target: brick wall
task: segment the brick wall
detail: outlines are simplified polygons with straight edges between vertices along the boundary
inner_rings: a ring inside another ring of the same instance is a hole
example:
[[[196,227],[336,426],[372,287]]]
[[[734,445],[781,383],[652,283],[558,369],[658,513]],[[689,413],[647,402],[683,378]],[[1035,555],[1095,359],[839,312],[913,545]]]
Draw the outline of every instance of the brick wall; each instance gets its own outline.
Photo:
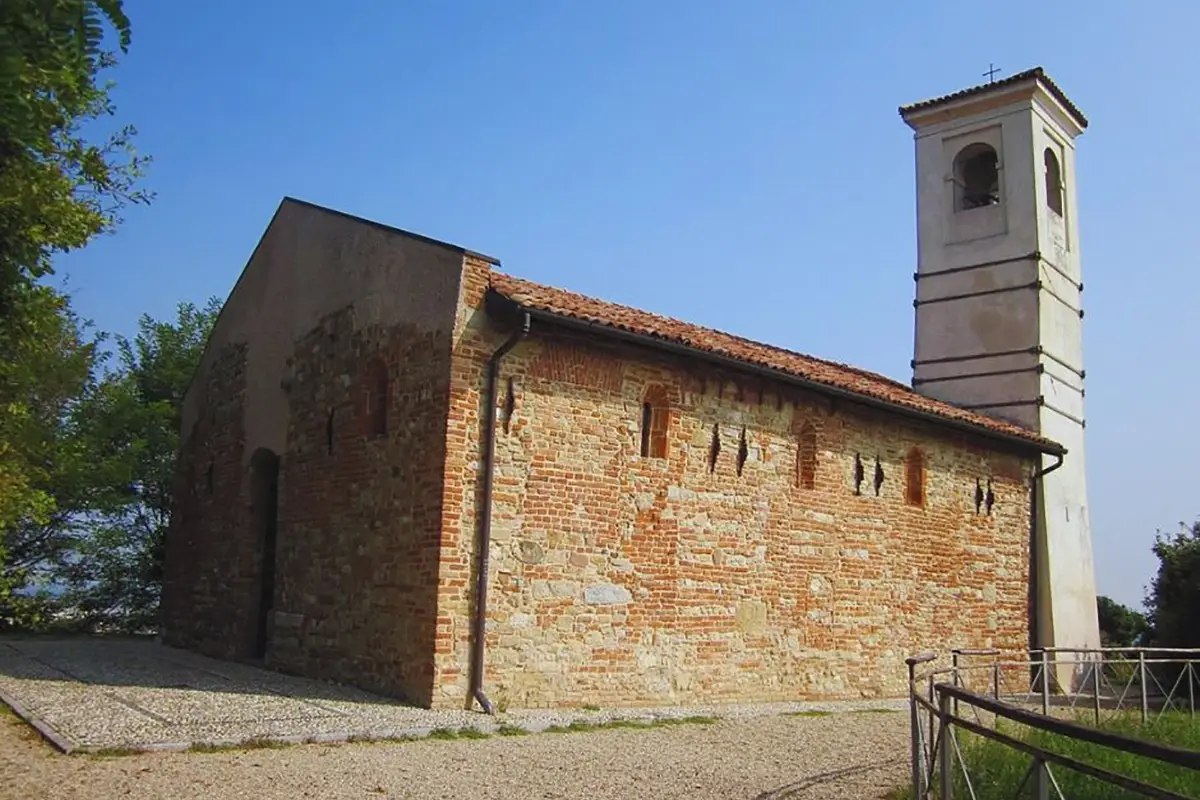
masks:
[[[1030,464],[938,429],[798,391],[752,382],[580,338],[547,335],[535,325],[534,334],[505,359],[500,390],[485,689],[497,703],[524,706],[595,703],[605,705],[901,694],[906,655],[933,646],[1026,647]],[[481,393],[485,361],[507,332],[490,329],[482,314],[465,315],[455,343],[436,658],[437,704],[462,705],[467,688],[478,479]],[[642,401],[650,387],[667,399],[667,458],[641,458]],[[914,446],[925,455],[923,508],[905,501],[905,461]],[[811,490],[798,473],[798,442],[806,421],[817,434]],[[975,510],[976,480],[995,500],[990,514]],[[855,456],[862,464],[861,494],[855,495]],[[884,477],[876,495],[876,457]],[[714,425],[720,446],[712,463]]]
[[[219,350],[201,388],[204,412],[199,415],[182,445],[178,461],[172,516],[165,542],[162,618],[165,643],[195,649],[210,655],[229,658],[247,655],[253,646],[260,562],[258,544],[248,523],[249,476],[243,466],[244,445],[243,416],[246,352],[242,345],[229,345]]]
[[[407,326],[355,328],[352,308],[335,313],[297,343],[292,359],[287,446],[282,465],[276,601],[268,664],[312,676],[340,680],[425,705],[431,702],[438,552],[450,351],[450,335]],[[378,437],[372,423],[375,399],[367,396],[380,374],[387,377],[386,433]]]

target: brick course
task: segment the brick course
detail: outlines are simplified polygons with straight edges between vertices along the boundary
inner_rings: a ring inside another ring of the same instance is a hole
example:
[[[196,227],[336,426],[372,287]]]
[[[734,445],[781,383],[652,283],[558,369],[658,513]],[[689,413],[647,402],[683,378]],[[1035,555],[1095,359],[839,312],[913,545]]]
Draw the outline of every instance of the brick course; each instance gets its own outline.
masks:
[[[1029,481],[1034,457],[1010,455],[974,435],[686,359],[538,324],[503,362],[499,391],[484,689],[502,706],[614,705],[872,696],[904,692],[904,657],[918,650],[954,646],[1022,650],[1027,643]],[[428,706],[462,707],[467,701],[482,473],[483,393],[487,360],[511,333],[482,310],[493,274],[487,261],[464,255],[453,324],[435,325],[364,323],[353,305],[334,311],[293,343],[286,379],[286,446],[280,457],[278,538],[268,666],[353,684]],[[225,657],[244,657],[255,647],[262,533],[243,427],[248,343],[223,348],[202,378],[202,409],[182,451],[164,583],[164,625],[167,641]],[[913,447],[922,454],[923,506],[907,502],[906,479]],[[386,434],[376,437],[369,390],[386,374]],[[994,492],[991,513],[975,508],[976,483]],[[655,432],[642,437],[646,401]]]
[[[595,703],[602,705],[901,694],[907,654],[932,646],[1023,648],[1027,642],[1029,462],[923,423],[786,388],[568,334],[539,331],[504,361],[497,448],[485,689],[497,702],[525,706]],[[443,531],[443,575],[468,575],[474,556],[480,389],[487,358],[505,335],[480,318],[466,328],[455,349],[446,504],[462,504]],[[472,587],[443,582],[439,606],[438,703],[461,704],[466,696]],[[667,459],[639,457],[642,403],[648,391],[669,397]],[[925,455],[925,506],[905,503],[905,458],[914,446]],[[816,433],[816,466],[811,490],[798,481],[800,431],[807,422]],[[975,479],[993,482],[993,513],[975,513]],[[860,495],[854,495],[854,456],[865,465]],[[714,425],[721,441],[714,469],[709,470]],[[884,474],[878,497],[874,487],[876,456]]]
[[[332,315],[296,345],[289,397],[288,449],[282,469],[274,631],[267,663],[304,674],[347,682],[426,705],[431,701],[442,472],[445,458],[444,424],[448,400],[449,336],[404,325],[355,329],[352,308]],[[386,434],[375,436],[368,399],[380,366],[387,378]]]
[[[191,648],[212,656],[230,658],[247,656],[253,647],[259,585],[260,553],[248,511],[249,477],[243,465],[245,435],[243,427],[246,351],[243,345],[229,345],[217,355],[203,382],[203,411],[182,443],[177,473],[171,520],[165,541],[162,616],[165,642]]]

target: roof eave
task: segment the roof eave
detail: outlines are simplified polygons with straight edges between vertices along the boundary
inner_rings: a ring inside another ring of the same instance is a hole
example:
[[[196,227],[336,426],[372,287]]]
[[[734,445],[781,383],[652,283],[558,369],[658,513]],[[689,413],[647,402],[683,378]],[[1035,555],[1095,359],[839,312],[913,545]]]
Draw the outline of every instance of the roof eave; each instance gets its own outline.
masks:
[[[1076,136],[1088,127],[1088,120],[1083,113],[1043,69],[1039,67],[1007,77],[992,84],[983,84],[939,97],[907,104],[898,109],[903,120],[915,130],[921,127],[931,118],[939,118],[949,111],[968,108],[997,95],[1011,94],[1015,96],[1025,92],[1036,93],[1039,89],[1042,94],[1042,102],[1052,104],[1067,121],[1078,130],[1072,132]]]
[[[961,420],[957,420],[827,384],[803,378],[788,372],[755,364],[718,353],[599,323],[523,304],[490,288],[485,299],[487,313],[509,320],[527,313],[532,320],[545,322],[657,350],[700,360],[739,371],[769,378],[821,394],[871,407],[1000,442],[1023,453],[1039,453],[1058,456],[1066,454],[1066,449],[1056,443],[1039,441],[991,429]]]

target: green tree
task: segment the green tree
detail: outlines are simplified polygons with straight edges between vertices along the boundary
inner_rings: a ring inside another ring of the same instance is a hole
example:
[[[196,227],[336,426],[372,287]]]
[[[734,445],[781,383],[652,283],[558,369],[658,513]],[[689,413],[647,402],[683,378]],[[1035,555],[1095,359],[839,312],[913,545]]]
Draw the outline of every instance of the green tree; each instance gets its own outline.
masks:
[[[1165,647],[1200,647],[1200,519],[1191,525],[1180,523],[1180,529],[1172,536],[1157,534],[1153,550],[1159,561],[1159,568],[1152,582],[1146,602],[1153,631],[1154,645]]]
[[[115,64],[114,52],[103,48],[107,22],[115,33],[122,53],[129,47],[131,31],[120,0],[7,0],[0,4],[0,274],[5,288],[52,273],[52,255],[82,246],[98,234],[112,229],[119,221],[118,212],[127,203],[148,201],[147,195],[134,187],[145,162],[132,147],[133,127],[122,127],[98,143],[86,141],[81,132],[84,126],[115,114],[109,95],[111,85],[99,83],[101,71]]]
[[[18,294],[31,335],[21,337],[10,358],[0,359],[0,385],[19,400],[3,410],[3,434],[0,438],[0,628],[13,624],[29,625],[36,621],[39,605],[30,597],[16,594],[46,562],[46,554],[62,548],[65,539],[59,533],[62,525],[84,501],[95,473],[95,462],[87,458],[70,424],[89,388],[99,337],[89,337],[87,327],[71,311],[68,299],[48,286],[25,285]]]
[[[90,142],[82,129],[95,130],[114,114],[109,85],[100,83],[100,73],[115,64],[115,54],[103,46],[110,31],[122,52],[130,44],[130,26],[121,0],[3,0],[0,4],[0,611],[24,572],[12,566],[3,548],[16,537],[15,528],[49,522],[55,512],[53,493],[46,486],[54,443],[42,435],[51,423],[47,414],[85,386],[91,352],[75,335],[79,323],[70,316],[68,299],[40,282],[51,274],[54,255],[82,247],[97,235],[115,229],[127,204],[149,202],[149,195],[136,186],[146,162],[132,147],[133,129],[125,126]]]
[[[1147,644],[1150,631],[1149,623],[1145,615],[1113,600],[1105,596],[1099,596],[1097,600],[1099,623],[1102,645],[1106,647],[1133,647]]]
[[[161,588],[164,539],[170,516],[183,397],[197,368],[221,304],[214,297],[202,309],[190,303],[179,304],[174,321],[164,322],[143,315],[134,339],[117,338],[117,366],[107,372],[73,414],[72,425],[80,441],[79,449],[95,467],[93,484],[87,490],[86,508],[66,526],[71,529],[70,545],[55,552],[54,582],[67,587],[59,601],[80,627],[90,630],[142,631],[154,626]]]

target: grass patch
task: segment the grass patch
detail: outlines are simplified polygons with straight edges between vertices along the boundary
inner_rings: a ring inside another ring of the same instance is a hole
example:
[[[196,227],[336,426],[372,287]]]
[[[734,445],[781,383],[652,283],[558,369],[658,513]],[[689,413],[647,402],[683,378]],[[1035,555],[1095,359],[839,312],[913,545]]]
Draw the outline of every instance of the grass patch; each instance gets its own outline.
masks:
[[[421,737],[410,734],[404,734],[389,736],[378,736],[367,734],[353,734],[344,741],[349,744],[396,744],[410,742],[419,740]],[[306,743],[317,743],[315,739],[310,739]]]
[[[656,720],[651,724],[656,727],[660,727],[695,724],[700,725],[709,725],[717,723],[719,721],[716,717],[700,715],[694,715],[690,716],[673,718],[661,718]]]
[[[856,709],[851,711],[851,713],[860,714],[880,713],[885,714],[899,713],[900,709],[884,708],[867,708],[863,709]]]
[[[581,707],[584,711],[596,712],[601,710],[600,706],[593,704],[586,704]]]
[[[1183,796],[1200,797],[1200,771],[1164,764],[1156,760],[1034,729],[1001,719],[996,727],[999,732],[1037,747]],[[1030,765],[1031,757],[991,740],[957,728],[956,734],[976,797],[980,800],[998,800],[1012,797]],[[1123,714],[1101,722],[1098,728],[1123,735],[1200,751],[1200,727],[1187,713],[1168,713],[1143,725],[1138,714]],[[1125,790],[1059,765],[1049,767],[1065,796],[1074,800],[1122,800],[1133,795]],[[954,791],[957,796],[969,796],[961,768],[955,764]],[[897,800],[911,797],[911,790],[906,787],[888,795]],[[1090,717],[1082,715],[1075,721],[1096,728]]]
[[[652,721],[637,719],[616,719],[607,723],[606,727],[616,729],[641,729],[655,727]]]
[[[834,712],[826,710],[801,710],[803,711],[785,712],[784,716],[799,717],[824,717],[832,715]]]
[[[187,752],[196,753],[218,753],[232,751],[238,751],[264,749],[281,749],[291,747],[292,743],[261,737],[255,737],[239,743],[218,743],[196,742],[189,745]]]
[[[282,741],[259,737],[257,737],[246,741],[236,747],[239,749],[280,749],[292,746],[290,743]]]
[[[453,740],[459,738],[459,731],[451,728],[437,728],[430,731],[427,738],[438,740]]]
[[[567,725],[552,725],[542,730],[546,733],[569,733],[584,732],[614,729],[646,729],[672,727],[691,724],[706,725],[718,723],[719,719],[709,716],[693,715],[685,717],[667,717],[650,720],[638,719],[616,719],[601,723],[596,723],[580,720],[574,721]]]
[[[490,738],[490,734],[472,727],[463,727],[459,729],[458,734],[459,738],[466,739],[485,739]]]
[[[593,723],[577,720],[572,722],[565,728],[571,732],[586,732],[598,729],[603,726]]]
[[[497,731],[497,734],[501,736],[521,736],[528,735],[529,731],[518,726],[506,725],[501,725]]]
[[[87,751],[87,755],[99,758],[111,758],[131,756],[143,754],[141,750],[130,747],[105,747],[94,750]]]

